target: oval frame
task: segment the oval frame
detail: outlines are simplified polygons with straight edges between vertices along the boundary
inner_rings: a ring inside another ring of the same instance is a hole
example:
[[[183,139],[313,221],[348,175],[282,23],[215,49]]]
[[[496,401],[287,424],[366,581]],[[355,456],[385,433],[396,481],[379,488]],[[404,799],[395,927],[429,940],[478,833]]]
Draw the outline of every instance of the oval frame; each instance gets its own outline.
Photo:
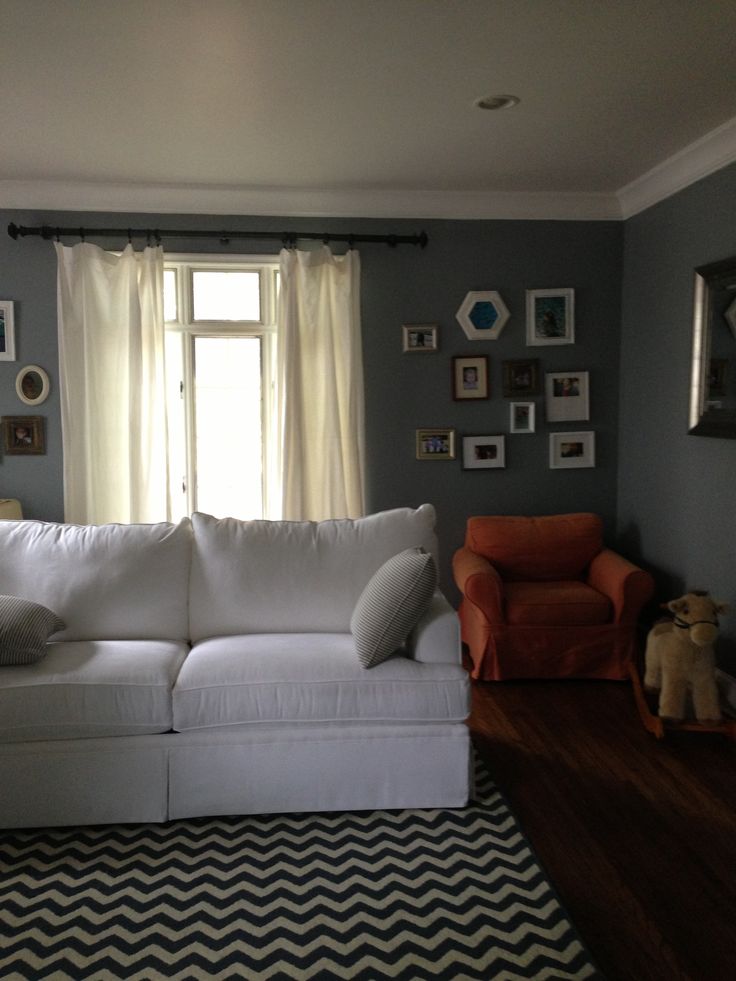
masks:
[[[48,374],[44,369],[37,365],[25,365],[18,373],[16,377],[15,387],[17,396],[24,404],[34,406],[39,405],[47,399],[50,391],[50,382]],[[23,390],[23,383],[27,376],[33,373],[39,375],[41,380],[41,391],[34,399],[25,394]]]

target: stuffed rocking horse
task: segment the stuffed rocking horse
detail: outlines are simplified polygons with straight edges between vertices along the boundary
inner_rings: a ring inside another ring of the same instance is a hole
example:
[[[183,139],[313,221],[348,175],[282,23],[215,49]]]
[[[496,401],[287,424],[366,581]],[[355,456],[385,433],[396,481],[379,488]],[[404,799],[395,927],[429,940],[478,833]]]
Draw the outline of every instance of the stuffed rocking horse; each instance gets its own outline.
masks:
[[[694,591],[663,605],[675,615],[673,621],[656,624],[648,634],[645,655],[644,687],[649,690],[660,690],[658,715],[664,719],[679,721],[685,717],[686,695],[691,692],[697,722],[705,724],[719,721],[721,717],[718,692],[715,679],[715,660],[713,644],[718,634],[718,615],[728,612],[727,606],[712,599],[707,592]]]

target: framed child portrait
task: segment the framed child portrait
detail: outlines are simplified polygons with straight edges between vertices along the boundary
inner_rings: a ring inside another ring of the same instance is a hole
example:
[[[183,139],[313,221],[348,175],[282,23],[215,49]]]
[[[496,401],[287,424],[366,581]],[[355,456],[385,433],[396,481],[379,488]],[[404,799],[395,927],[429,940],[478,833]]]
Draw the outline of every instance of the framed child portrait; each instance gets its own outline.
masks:
[[[454,400],[481,399],[489,399],[488,370],[488,358],[484,356],[466,356],[464,357],[452,357],[452,392]]]

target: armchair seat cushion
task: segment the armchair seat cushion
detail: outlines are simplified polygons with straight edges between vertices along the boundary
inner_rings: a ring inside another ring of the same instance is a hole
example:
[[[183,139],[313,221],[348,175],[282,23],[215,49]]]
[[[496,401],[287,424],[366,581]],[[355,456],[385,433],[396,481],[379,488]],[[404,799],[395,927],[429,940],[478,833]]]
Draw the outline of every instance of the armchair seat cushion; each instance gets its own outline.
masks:
[[[583,582],[566,580],[560,581],[526,582],[507,582],[504,589],[506,610],[506,621],[508,625],[547,626],[587,626],[609,623],[612,613],[611,602],[607,597]]]

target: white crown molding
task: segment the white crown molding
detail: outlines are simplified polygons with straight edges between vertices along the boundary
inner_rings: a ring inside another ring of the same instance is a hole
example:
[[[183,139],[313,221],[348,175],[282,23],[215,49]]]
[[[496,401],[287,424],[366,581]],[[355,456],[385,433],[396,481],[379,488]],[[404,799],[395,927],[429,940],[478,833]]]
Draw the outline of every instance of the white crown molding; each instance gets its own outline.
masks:
[[[736,116],[696,141],[690,144],[619,190],[616,195],[620,203],[622,217],[626,219],[667,198],[699,180],[736,161]]]
[[[144,185],[120,183],[0,181],[0,205],[2,209],[242,215],[305,217],[333,217],[409,219],[621,220],[621,210],[616,196],[608,193],[542,192],[473,192],[418,190],[376,190],[218,187],[175,185]]]
[[[0,180],[0,209],[111,212],[272,216],[322,218],[335,217],[397,219],[438,219],[461,220],[505,219],[538,220],[625,220],[735,161],[736,161],[736,116],[615,192],[513,192],[391,189],[387,190],[224,187],[215,186],[57,181],[30,181]]]

